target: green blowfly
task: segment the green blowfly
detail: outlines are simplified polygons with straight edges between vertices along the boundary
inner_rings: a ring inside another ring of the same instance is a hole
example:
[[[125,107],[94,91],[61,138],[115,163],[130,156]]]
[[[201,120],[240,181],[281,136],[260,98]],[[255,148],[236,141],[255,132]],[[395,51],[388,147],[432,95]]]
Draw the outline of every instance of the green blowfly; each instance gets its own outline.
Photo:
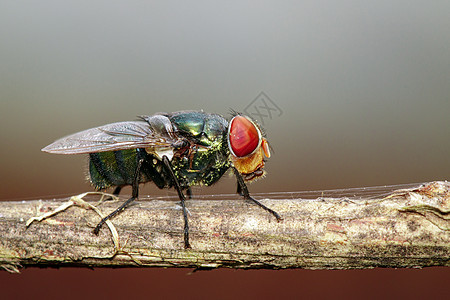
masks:
[[[151,116],[139,116],[140,120],[114,123],[82,131],[60,139],[42,149],[46,152],[60,154],[89,154],[89,166],[90,180],[96,189],[102,190],[111,187],[115,187],[114,194],[118,195],[122,187],[132,185],[132,196],[119,207],[99,222],[93,232],[97,234],[104,223],[126,208],[131,202],[139,197],[139,184],[152,181],[159,189],[175,187],[181,202],[184,219],[184,247],[190,249],[188,219],[185,204],[185,192],[191,197],[191,185],[211,185],[218,181],[228,169],[232,169],[237,180],[237,192],[247,199],[252,201],[275,216],[277,220],[281,220],[279,214],[250,196],[246,183],[264,175],[264,158],[270,156],[269,146],[258,125],[249,117],[235,113],[229,121],[222,116],[201,111],[182,111],[171,113],[158,113]]]

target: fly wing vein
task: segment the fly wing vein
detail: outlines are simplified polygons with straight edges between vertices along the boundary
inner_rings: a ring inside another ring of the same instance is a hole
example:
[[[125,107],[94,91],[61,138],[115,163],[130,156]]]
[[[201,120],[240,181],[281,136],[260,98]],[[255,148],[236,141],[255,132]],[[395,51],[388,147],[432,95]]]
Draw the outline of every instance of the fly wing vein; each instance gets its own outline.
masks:
[[[74,154],[89,153],[111,151],[140,148],[170,146],[172,142],[161,136],[150,127],[148,123],[141,121],[134,121],[130,122],[121,122],[109,124],[95,128],[90,129],[73,134],[58,140],[42,149],[42,151],[60,154]]]

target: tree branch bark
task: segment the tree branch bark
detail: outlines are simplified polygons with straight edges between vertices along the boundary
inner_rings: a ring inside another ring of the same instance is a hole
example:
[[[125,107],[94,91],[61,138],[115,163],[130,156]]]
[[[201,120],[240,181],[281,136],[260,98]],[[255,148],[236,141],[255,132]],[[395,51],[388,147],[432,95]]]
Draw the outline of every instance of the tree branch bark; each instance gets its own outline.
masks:
[[[25,224],[29,218],[53,210],[62,204],[61,200],[9,202],[0,202],[0,266],[9,271],[16,271],[23,266],[46,266],[113,267],[136,266],[210,268],[224,267],[237,268],[271,268],[348,269],[353,268],[450,266],[450,183],[441,181],[429,183],[416,188],[395,191],[387,195],[357,199],[353,197],[302,199],[290,199],[289,194],[281,194],[285,199],[258,198],[266,205],[279,213],[284,219],[278,223],[274,217],[253,204],[237,198],[225,201],[205,200],[187,200],[190,226],[191,249],[183,249],[183,218],[178,202],[167,200],[138,201],[112,220],[121,240],[118,249],[114,247],[110,230],[105,225],[97,236],[91,232],[100,219],[99,215],[89,209],[73,206],[40,222],[34,222],[27,228]],[[107,201],[99,207],[106,215],[120,204]]]

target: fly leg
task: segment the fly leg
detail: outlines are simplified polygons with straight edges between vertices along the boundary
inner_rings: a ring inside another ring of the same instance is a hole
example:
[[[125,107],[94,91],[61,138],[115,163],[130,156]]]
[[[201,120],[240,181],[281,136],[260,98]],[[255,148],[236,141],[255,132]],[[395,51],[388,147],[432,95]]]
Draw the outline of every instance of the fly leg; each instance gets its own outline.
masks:
[[[112,195],[117,197],[120,193],[121,190],[123,186],[117,186],[114,190],[112,194]],[[107,200],[111,200],[114,198],[110,196],[105,199]]]
[[[241,185],[240,184],[238,180],[237,185],[237,194],[241,196],[245,196],[244,195],[242,191]]]
[[[173,171],[173,168],[170,161],[167,156],[163,155],[162,160],[168,171],[173,181],[176,190],[180,199],[183,212],[184,222],[184,240],[185,248],[191,248],[190,244],[189,243],[189,230],[187,213],[185,203],[185,197],[182,191],[179,183]]]
[[[118,196],[120,194],[122,187],[123,186],[117,186],[114,190],[112,194],[115,196]]]
[[[127,206],[136,199],[138,198],[139,190],[139,184],[140,170],[144,159],[140,159],[138,162],[136,170],[134,176],[132,186],[132,197],[123,203],[123,204],[100,221],[94,230],[94,234],[98,234],[103,224],[108,220],[112,218],[119,213],[126,209]],[[117,187],[114,192],[115,193],[119,189],[118,193],[119,192],[121,187]]]
[[[280,215],[278,213],[271,209],[267,207],[252,197],[250,195],[247,187],[241,175],[237,170],[237,169],[233,168],[235,175],[237,179],[238,186],[237,190],[238,194],[242,195],[245,199],[253,201],[256,204],[273,215],[277,220],[277,221],[281,221],[282,219]]]
[[[188,199],[192,199],[192,191],[190,187],[186,190],[186,193],[188,197]]]

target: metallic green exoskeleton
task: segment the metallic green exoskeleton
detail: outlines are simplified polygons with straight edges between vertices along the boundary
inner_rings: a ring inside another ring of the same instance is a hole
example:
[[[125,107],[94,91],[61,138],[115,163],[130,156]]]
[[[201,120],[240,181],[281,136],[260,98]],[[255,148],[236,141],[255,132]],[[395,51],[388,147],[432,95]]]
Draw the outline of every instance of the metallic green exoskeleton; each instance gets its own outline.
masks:
[[[91,181],[96,188],[102,189],[112,186],[132,185],[134,175],[139,159],[143,159],[139,181],[141,183],[152,181],[160,188],[168,188],[173,186],[172,179],[164,167],[161,159],[164,154],[168,155],[181,188],[186,189],[194,185],[203,184],[207,186],[212,184],[221,178],[230,165],[228,160],[229,152],[226,139],[228,122],[219,115],[207,114],[199,112],[193,112],[185,113],[181,112],[166,116],[170,122],[169,130],[177,129],[177,141],[172,141],[168,149],[162,148],[146,150],[141,148],[94,153],[90,154],[89,168]],[[161,114],[156,117],[143,117],[144,121],[152,122],[154,128],[158,125],[165,126],[160,119]],[[174,138],[168,135],[162,136],[166,142]]]
[[[159,189],[175,187],[181,201],[185,223],[184,234],[185,247],[189,248],[188,220],[185,205],[184,190],[191,196],[190,187],[196,185],[211,185],[218,181],[228,169],[232,168],[238,182],[238,192],[271,213],[280,221],[279,215],[250,196],[245,182],[263,176],[264,156],[269,156],[268,144],[256,123],[247,117],[236,114],[230,122],[218,114],[212,114],[201,111],[182,111],[173,113],[160,113],[150,116],[141,116],[140,120],[114,123],[90,129],[65,137],[42,149],[46,152],[64,154],[73,154],[84,153],[89,154],[89,170],[91,183],[98,189],[116,187],[114,194],[119,193],[122,186],[132,185],[132,197],[100,222],[93,232],[98,233],[103,223],[124,209],[134,200],[138,198],[139,184],[152,181]]]

